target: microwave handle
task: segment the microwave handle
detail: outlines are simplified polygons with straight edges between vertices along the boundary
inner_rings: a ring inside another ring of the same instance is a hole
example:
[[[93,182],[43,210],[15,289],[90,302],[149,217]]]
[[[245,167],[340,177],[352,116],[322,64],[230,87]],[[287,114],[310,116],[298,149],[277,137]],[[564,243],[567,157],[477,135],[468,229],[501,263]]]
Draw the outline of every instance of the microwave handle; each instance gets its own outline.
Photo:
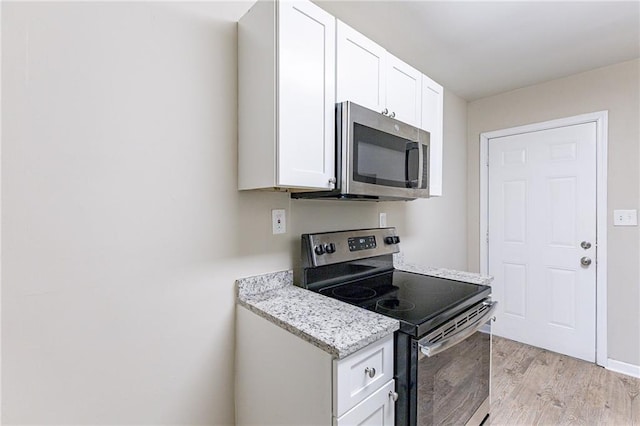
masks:
[[[408,148],[406,149],[405,158],[405,180],[410,188],[417,188],[419,184],[419,176],[414,180],[410,180],[409,171],[409,153],[414,150],[418,150],[419,152],[420,147],[419,143],[413,142],[407,144]]]

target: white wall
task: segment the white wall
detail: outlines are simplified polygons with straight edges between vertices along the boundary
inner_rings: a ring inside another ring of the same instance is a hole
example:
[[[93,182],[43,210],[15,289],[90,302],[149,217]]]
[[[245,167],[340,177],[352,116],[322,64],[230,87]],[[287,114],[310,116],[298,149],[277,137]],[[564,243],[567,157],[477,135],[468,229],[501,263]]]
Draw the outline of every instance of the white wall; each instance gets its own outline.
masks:
[[[468,218],[469,240],[468,251],[469,269],[479,270],[479,133],[608,109],[608,218],[608,358],[640,366],[640,272],[638,260],[640,251],[640,233],[638,227],[612,227],[613,209],[640,209],[640,170],[638,160],[640,152],[640,60],[634,60],[521,89],[468,103],[468,197],[469,213]]]
[[[291,268],[298,261],[300,233],[377,225],[378,211],[389,211],[389,224],[398,226],[404,236],[402,247],[409,258],[437,266],[465,267],[466,225],[457,217],[465,207],[465,102],[446,93],[445,197],[407,203],[372,203],[289,200],[287,193],[237,192],[236,142],[237,136],[236,22],[250,5],[236,2],[168,3],[2,3],[2,421],[6,424],[233,424],[234,282],[236,278]],[[289,233],[279,236],[270,235],[270,209],[287,208]],[[444,217],[461,222],[437,226]]]

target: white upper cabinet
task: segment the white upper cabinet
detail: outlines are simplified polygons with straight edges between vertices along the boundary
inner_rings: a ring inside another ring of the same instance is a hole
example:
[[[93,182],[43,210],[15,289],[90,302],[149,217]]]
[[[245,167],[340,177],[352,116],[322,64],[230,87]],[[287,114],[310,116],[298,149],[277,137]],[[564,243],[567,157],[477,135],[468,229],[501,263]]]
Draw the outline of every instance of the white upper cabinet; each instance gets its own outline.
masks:
[[[430,163],[429,184],[430,196],[442,196],[443,126],[443,87],[421,72],[392,55],[383,48],[338,19],[337,24],[336,102],[351,101],[430,132]]]
[[[330,189],[335,178],[334,164],[335,152],[335,18],[308,0],[288,1],[258,1],[238,23],[239,126],[239,189],[281,188]]]
[[[335,18],[309,1],[280,1],[279,54],[279,113],[278,180],[279,186],[323,188],[329,188],[329,179],[334,178],[335,92]]]
[[[337,25],[337,61],[336,102],[351,101],[376,111],[382,112],[399,120],[415,126],[420,126],[421,118],[421,93],[422,75],[419,71],[395,57],[380,46],[344,23],[338,20]]]
[[[337,21],[336,102],[350,101],[381,113],[386,106],[386,50],[363,35],[342,22]]]
[[[389,54],[387,57],[386,88],[386,105],[389,115],[399,120],[420,128],[421,120],[422,75],[422,73],[414,68],[395,57]]]
[[[442,196],[443,134],[443,87],[423,74],[422,79],[422,102],[421,123],[420,127],[430,133],[430,160],[429,189],[430,196]]]

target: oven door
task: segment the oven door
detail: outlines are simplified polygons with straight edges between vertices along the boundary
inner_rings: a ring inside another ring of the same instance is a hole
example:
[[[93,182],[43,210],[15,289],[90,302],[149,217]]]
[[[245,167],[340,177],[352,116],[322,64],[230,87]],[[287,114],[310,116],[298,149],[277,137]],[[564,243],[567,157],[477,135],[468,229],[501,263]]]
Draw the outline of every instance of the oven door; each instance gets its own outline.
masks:
[[[480,425],[489,413],[491,340],[490,325],[497,303],[484,301],[432,331],[418,342],[417,369],[417,391],[416,424],[420,426],[433,425]]]
[[[341,184],[348,194],[386,197],[407,198],[428,197],[429,134],[422,130],[390,118],[347,101],[343,107],[341,120],[348,124],[341,126],[343,134],[338,136],[342,151],[344,173]]]

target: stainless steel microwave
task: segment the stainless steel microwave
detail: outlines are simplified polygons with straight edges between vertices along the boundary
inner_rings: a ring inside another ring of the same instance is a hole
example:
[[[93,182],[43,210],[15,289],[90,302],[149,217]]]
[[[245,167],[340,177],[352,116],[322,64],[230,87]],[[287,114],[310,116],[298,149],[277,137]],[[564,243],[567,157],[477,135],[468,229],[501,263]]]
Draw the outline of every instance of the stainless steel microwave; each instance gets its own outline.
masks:
[[[377,112],[347,101],[336,105],[336,178],[335,189],[330,191],[292,193],[293,198],[321,198],[371,200],[408,200],[429,197],[429,133],[423,130],[399,121]]]

